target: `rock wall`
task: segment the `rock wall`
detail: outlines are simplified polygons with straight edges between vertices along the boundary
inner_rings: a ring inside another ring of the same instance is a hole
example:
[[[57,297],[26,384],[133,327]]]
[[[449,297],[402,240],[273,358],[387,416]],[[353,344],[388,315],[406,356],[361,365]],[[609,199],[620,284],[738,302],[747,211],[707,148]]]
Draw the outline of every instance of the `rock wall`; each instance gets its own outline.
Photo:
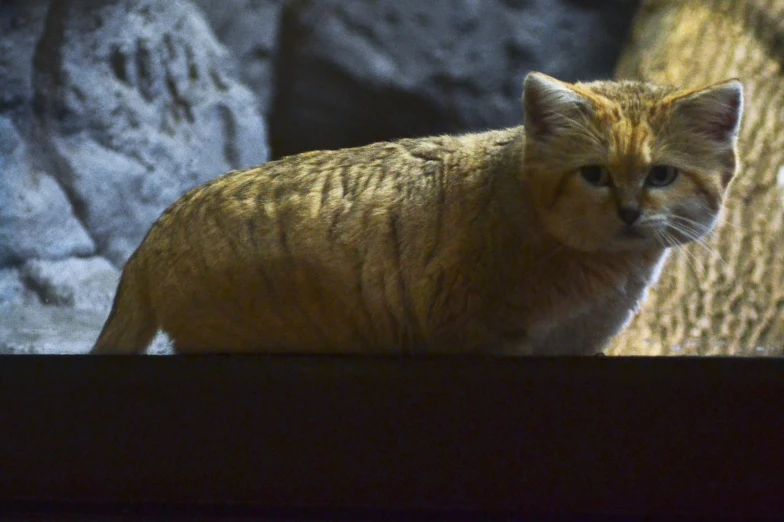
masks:
[[[226,171],[261,164],[269,158],[311,149],[343,147],[406,136],[476,130],[517,124],[520,120],[521,79],[529,70],[540,70],[567,80],[610,77],[638,3],[634,0],[375,0],[6,0],[0,4],[0,352],[78,352],[88,350],[107,314],[120,269],[158,215],[184,191]]]
[[[531,70],[538,70],[569,81],[610,76],[637,2],[619,1],[580,2],[560,0],[391,0],[371,2],[364,0],[323,0],[288,2],[282,16],[276,101],[270,113],[271,143],[275,156],[322,148],[341,148],[389,138],[457,132],[517,125],[522,119],[520,100],[523,76]]]

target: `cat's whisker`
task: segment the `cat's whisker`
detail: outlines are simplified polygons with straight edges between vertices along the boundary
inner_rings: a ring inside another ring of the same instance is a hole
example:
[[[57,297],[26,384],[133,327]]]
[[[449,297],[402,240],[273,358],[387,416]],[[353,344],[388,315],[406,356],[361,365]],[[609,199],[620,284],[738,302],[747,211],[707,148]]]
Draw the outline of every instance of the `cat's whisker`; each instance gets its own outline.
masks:
[[[722,263],[726,265],[726,262],[717,250],[710,245],[706,239],[702,238],[694,238],[693,242],[697,245],[704,249],[707,253],[715,255]],[[688,255],[695,259],[701,259],[693,252],[689,249],[683,248],[684,255]],[[673,226],[675,229],[680,231],[689,237],[688,231],[684,229],[684,227]]]
[[[671,222],[668,227],[681,233],[685,236],[688,241],[693,242],[703,242],[705,241],[701,236],[700,232],[691,228],[687,225],[675,222]]]
[[[656,236],[658,240],[659,240],[663,247],[677,249],[679,245],[678,241],[670,234],[665,231],[661,230],[656,230]]]
[[[690,237],[692,237],[696,240],[704,237],[710,234],[712,228],[698,222],[682,216],[672,216],[667,222],[671,225],[678,225],[683,228],[687,229],[691,232]]]
[[[699,260],[689,249],[685,248],[676,248],[676,255],[680,256],[684,256],[688,265],[697,276],[701,275],[705,271],[699,269],[698,264]],[[673,244],[677,244],[677,240],[668,232],[664,231],[663,233],[670,238]]]
[[[670,225],[673,229],[677,230],[685,235],[689,239],[709,253],[714,255],[719,259],[722,264],[726,265],[726,262],[718,251],[713,247],[711,245],[704,235],[700,233],[701,231],[694,230],[693,226],[699,226],[704,230],[708,228],[701,224],[689,219],[678,216],[673,216],[681,219],[683,222],[680,223],[676,220],[671,222]]]
[[[672,215],[670,217],[670,221],[675,221],[687,225],[697,231],[703,234],[707,234],[711,232],[713,227],[700,223],[694,220],[684,216]]]
[[[667,247],[672,248],[677,252],[676,255],[681,255],[678,253],[684,250],[678,246],[680,245],[677,239],[671,234],[664,230],[657,231],[657,236],[662,238]]]
[[[698,275],[704,275],[706,271],[703,262],[704,258],[697,256],[691,249],[683,248],[679,250],[679,254],[677,255],[682,255],[686,257],[695,274]]]
[[[654,230],[654,238],[659,245],[663,248],[669,248],[673,245],[668,244],[665,237],[663,235],[659,230]]]
[[[741,225],[734,223],[728,219],[728,217],[725,213],[715,227],[720,227],[727,226],[739,231],[744,233],[748,230]],[[713,213],[713,209],[703,202],[698,202],[698,206],[709,213]],[[673,216],[678,218],[688,219],[681,216]]]
[[[745,228],[725,218],[720,220],[716,223],[715,228],[717,229],[721,227],[728,227],[733,229],[737,231],[746,232],[748,231]]]
[[[708,241],[703,237],[699,231],[696,231],[688,226],[683,224],[674,223],[670,223],[670,228],[671,228],[683,234],[687,240],[700,246],[710,253],[714,253],[714,249],[710,245]]]

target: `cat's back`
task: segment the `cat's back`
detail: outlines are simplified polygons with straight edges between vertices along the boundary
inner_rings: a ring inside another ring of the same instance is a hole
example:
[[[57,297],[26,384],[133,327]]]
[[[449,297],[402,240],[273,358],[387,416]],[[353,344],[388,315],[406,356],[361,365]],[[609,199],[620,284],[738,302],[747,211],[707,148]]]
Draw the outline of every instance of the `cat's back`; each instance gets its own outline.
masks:
[[[477,187],[486,186],[487,160],[518,133],[513,130],[471,135],[408,139],[334,151],[316,151],[283,158],[253,169],[229,173],[187,193],[161,216],[136,254],[148,274],[153,302],[167,328],[181,343],[198,352],[200,346],[247,347],[247,338],[263,339],[272,346],[309,346],[326,348],[377,345],[380,338],[398,344],[418,335],[417,326],[430,297],[428,272],[459,263],[460,228],[480,210]],[[427,287],[411,287],[416,280]],[[231,315],[230,320],[217,319],[223,314]],[[243,317],[250,322],[243,333]]]
[[[189,191],[166,210],[151,228],[145,243],[164,241],[167,253],[179,246],[190,248],[197,242],[214,242],[229,236],[236,236],[237,240],[261,238],[275,232],[278,238],[307,239],[314,245],[318,237],[332,244],[357,244],[359,231],[365,233],[380,221],[406,221],[406,228],[420,229],[427,226],[422,220],[461,207],[470,212],[471,198],[477,195],[475,187],[486,185],[488,159],[521,134],[521,127],[505,130],[455,136],[440,136],[383,142],[348,149],[311,151],[269,162],[259,167],[227,173]]]

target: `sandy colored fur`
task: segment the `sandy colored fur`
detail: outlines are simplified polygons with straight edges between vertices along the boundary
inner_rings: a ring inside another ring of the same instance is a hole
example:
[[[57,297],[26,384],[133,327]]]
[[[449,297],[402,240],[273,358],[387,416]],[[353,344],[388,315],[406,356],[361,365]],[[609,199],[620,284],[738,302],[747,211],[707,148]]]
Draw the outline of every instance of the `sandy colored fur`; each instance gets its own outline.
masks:
[[[509,192],[514,182],[494,176],[522,144],[521,128],[478,135],[402,141],[334,152],[317,152],[273,162],[262,167],[226,175],[192,191],[169,209],[152,229],[129,266],[143,263],[156,282],[148,289],[157,324],[168,332],[180,351],[277,351],[360,352],[364,351],[403,352],[423,350],[468,351],[477,346],[501,352],[504,340],[520,337],[529,325],[517,319],[521,307],[530,307],[525,316],[566,315],[579,304],[560,299],[546,281],[582,269],[578,259],[554,256],[545,267],[526,251],[503,255],[523,241],[508,224],[522,217],[508,215],[524,205]],[[516,284],[517,275],[537,270],[541,278],[520,289],[528,299],[505,298],[506,286]],[[634,259],[607,260],[600,277],[613,281],[616,267],[629,269]],[[554,296],[548,309],[536,303],[536,293]],[[589,296],[598,290],[586,287]]]
[[[439,302],[438,294],[452,287],[471,284],[456,277],[457,266],[477,263],[470,255],[482,240],[481,230],[461,234],[489,203],[489,166],[481,163],[454,137],[423,141],[406,141],[335,152],[316,152],[271,163],[259,169],[231,174],[186,195],[150,233],[150,240],[160,244],[168,257],[178,259],[177,264],[162,269],[151,300],[162,309],[158,319],[185,350],[227,349],[240,350],[249,346],[249,339],[263,338],[263,345],[277,351],[312,347],[316,351],[359,351],[370,344],[383,351],[413,349],[426,342],[424,332],[466,306],[456,301]],[[513,133],[492,133],[477,141],[479,146],[500,150],[513,138]],[[193,314],[186,317],[168,303],[189,303]],[[208,245],[209,250],[198,252],[189,247],[194,243]],[[190,284],[180,285],[185,273]]]
[[[159,329],[155,317],[149,294],[150,287],[140,262],[135,262],[133,256],[129,261],[121,277],[110,314],[99,337],[101,344],[112,352],[123,353],[136,353],[140,351],[139,346],[144,347],[148,346]]]
[[[617,206],[632,196],[654,214],[694,202],[708,220],[720,206],[726,184],[736,169],[721,150],[706,150],[700,162],[689,163],[702,138],[670,144],[664,135],[681,133],[682,118],[674,116],[674,90],[649,86],[636,93],[634,84],[579,84],[573,89],[593,107],[590,120],[543,113],[542,125],[463,135],[410,139],[335,151],[316,151],[286,158],[252,169],[229,173],[187,193],[160,217],[126,266],[114,308],[93,352],[141,352],[149,332],[164,329],[180,352],[339,352],[414,353],[418,352],[545,353],[595,353],[625,325],[644,300],[649,285],[655,280],[671,244],[654,235],[641,244],[617,239]],[[683,169],[683,177],[667,196],[640,189],[649,163],[670,158]],[[599,161],[606,163],[616,183],[612,191],[590,188],[579,176],[579,166]],[[547,98],[562,85],[551,79],[544,81],[541,95],[530,94],[528,104],[559,108],[561,101]]]

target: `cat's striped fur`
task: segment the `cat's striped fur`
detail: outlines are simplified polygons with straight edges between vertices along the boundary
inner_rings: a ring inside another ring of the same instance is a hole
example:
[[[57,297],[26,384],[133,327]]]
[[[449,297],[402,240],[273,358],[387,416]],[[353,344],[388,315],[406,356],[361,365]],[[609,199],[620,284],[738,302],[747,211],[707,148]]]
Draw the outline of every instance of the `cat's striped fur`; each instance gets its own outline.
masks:
[[[734,140],[740,118],[742,91],[738,81],[729,81],[695,92],[638,83],[597,82],[571,85],[534,72],[526,80],[524,99],[526,126],[477,134],[410,139],[335,151],[318,151],[284,158],[255,169],[229,173],[187,193],[161,216],[125,267],[111,314],[93,352],[141,352],[159,328],[167,332],[180,352],[256,351],[265,352],[434,353],[595,353],[629,321],[658,272],[668,247],[695,239],[673,224],[677,216],[699,224],[706,235],[717,219],[726,187],[736,170]],[[677,167],[681,175],[669,186],[651,188],[649,173],[657,163]],[[598,165],[609,184],[591,183],[583,166]],[[638,211],[639,219],[627,226],[621,218],[624,209]]]

